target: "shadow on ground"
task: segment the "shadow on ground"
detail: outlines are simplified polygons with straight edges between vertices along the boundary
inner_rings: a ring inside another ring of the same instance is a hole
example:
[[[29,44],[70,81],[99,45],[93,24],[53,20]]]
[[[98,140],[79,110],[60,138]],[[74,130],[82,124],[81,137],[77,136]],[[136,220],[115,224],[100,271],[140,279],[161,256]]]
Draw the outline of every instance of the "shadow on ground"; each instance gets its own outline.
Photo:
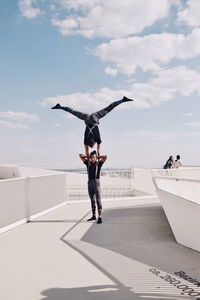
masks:
[[[154,267],[156,267],[166,272],[173,273],[177,271],[183,271],[190,275],[191,277],[200,279],[200,253],[176,243],[174,236],[161,206],[160,205],[146,206],[115,209],[105,211],[103,217],[103,224],[99,225],[93,224],[81,240],[113,251],[120,254]]]
[[[130,289],[122,286],[110,285],[99,285],[97,286],[92,286],[76,288],[71,288],[67,289],[63,288],[54,288],[46,290],[41,293],[42,297],[40,300],[81,300],[85,299],[90,300],[95,300],[99,299],[108,300],[141,300],[141,295],[133,293]],[[168,297],[158,293],[159,294],[144,295],[143,293],[143,297],[148,300],[157,299],[166,299],[175,300],[182,299],[182,297],[171,297],[173,296]]]

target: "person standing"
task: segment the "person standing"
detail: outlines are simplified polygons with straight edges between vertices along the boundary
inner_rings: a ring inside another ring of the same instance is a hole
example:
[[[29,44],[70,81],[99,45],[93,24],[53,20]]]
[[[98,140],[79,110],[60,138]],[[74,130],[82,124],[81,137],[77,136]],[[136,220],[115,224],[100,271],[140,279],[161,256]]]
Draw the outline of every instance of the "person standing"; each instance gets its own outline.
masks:
[[[163,169],[169,169],[173,168],[174,163],[174,159],[173,156],[170,156],[169,158],[163,167]]]
[[[178,155],[177,154],[176,159],[174,163],[174,168],[178,168],[182,166],[180,159],[180,155]]]
[[[87,167],[88,179],[88,191],[90,198],[91,201],[92,217],[87,220],[87,221],[91,221],[96,220],[96,206],[97,204],[98,213],[98,217],[97,224],[101,224],[102,222],[102,205],[101,198],[100,177],[100,173],[102,165],[103,165],[107,158],[107,155],[103,155],[98,157],[98,160],[96,151],[92,151],[89,156],[83,154],[79,154],[80,158]]]

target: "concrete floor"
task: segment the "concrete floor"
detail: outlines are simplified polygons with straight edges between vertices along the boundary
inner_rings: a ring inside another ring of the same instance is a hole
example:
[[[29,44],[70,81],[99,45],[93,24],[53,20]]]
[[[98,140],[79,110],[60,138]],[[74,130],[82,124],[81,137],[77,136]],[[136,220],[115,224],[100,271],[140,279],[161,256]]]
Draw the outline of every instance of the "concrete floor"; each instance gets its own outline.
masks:
[[[176,276],[174,272],[183,271],[192,278],[200,280],[200,253],[194,251],[176,243],[163,211],[157,199],[138,199],[119,201],[115,200],[104,202],[103,224],[90,223],[86,222],[91,213],[89,203],[76,203],[64,206],[36,220],[9,231],[0,236],[0,299],[5,300],[105,300],[169,299],[197,299],[200,294],[200,289],[187,281]],[[183,286],[193,289],[195,297],[190,296],[179,287]],[[173,277],[179,284],[169,284],[169,276]]]

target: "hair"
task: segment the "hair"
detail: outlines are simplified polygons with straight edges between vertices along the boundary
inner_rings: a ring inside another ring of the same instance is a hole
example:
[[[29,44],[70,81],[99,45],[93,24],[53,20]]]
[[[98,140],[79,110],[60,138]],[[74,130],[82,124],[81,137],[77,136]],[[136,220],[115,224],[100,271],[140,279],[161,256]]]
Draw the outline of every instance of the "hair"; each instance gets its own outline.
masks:
[[[90,157],[94,155],[97,155],[96,150],[95,150],[90,153]]]
[[[95,143],[97,142],[93,139],[90,139],[88,142],[88,146],[91,147],[92,147],[94,143]]]
[[[176,157],[178,161],[180,159],[180,155],[178,155]]]

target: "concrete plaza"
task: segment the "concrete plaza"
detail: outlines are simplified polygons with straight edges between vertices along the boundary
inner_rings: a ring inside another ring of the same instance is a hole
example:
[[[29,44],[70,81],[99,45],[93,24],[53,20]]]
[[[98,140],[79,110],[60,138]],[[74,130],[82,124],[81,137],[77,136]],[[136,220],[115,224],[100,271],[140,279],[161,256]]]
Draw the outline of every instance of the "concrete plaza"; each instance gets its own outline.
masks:
[[[183,271],[192,278],[200,280],[200,253],[180,245],[176,242],[159,201],[155,198],[136,197],[129,200],[120,200],[104,201],[103,224],[89,223],[85,221],[91,216],[90,203],[76,203],[68,204],[31,222],[1,234],[0,239],[0,258],[1,262],[0,272],[1,276],[0,299],[5,300],[102,300],[173,299],[197,299],[199,288],[174,274],[179,271]],[[174,280],[180,281],[179,285],[173,284],[166,278],[174,278]],[[192,297],[186,292],[190,290],[194,290]],[[186,286],[184,293],[184,288],[180,286]]]

